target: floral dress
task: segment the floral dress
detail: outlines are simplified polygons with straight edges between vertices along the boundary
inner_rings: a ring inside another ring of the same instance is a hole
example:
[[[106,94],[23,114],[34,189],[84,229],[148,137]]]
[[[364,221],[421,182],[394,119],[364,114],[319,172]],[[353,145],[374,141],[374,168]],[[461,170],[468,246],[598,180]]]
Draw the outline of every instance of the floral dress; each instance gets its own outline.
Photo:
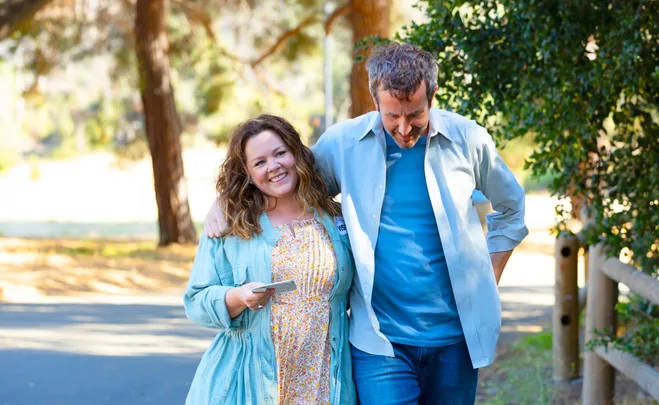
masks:
[[[275,294],[272,299],[272,334],[277,362],[279,398],[279,405],[291,405],[330,404],[330,347],[328,334],[330,310],[328,300],[335,283],[336,256],[332,242],[325,229],[316,219],[292,221],[292,230],[287,224],[275,227],[281,232],[281,236],[272,253],[272,282],[295,280],[298,290],[285,293]]]

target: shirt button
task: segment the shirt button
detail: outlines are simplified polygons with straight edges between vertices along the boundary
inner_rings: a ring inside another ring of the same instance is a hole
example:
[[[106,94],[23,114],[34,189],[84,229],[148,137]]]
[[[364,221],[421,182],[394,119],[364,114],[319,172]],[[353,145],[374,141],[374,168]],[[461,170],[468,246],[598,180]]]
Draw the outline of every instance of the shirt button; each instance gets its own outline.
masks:
[[[332,341],[336,342],[335,341],[337,340],[335,336],[333,336],[332,339]]]
[[[374,214],[372,214],[372,218],[375,219],[376,217],[376,215]]]
[[[383,185],[379,185],[379,189],[382,190],[383,189]]]

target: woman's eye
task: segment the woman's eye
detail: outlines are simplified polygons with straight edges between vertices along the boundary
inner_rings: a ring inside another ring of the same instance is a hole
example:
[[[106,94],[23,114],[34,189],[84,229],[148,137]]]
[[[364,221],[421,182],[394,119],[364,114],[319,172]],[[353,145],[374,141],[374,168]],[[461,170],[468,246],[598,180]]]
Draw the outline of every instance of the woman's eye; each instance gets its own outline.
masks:
[[[264,161],[258,161],[255,165],[255,167],[262,166],[264,163]]]
[[[276,156],[282,156],[287,152],[285,151],[280,151],[276,153]]]

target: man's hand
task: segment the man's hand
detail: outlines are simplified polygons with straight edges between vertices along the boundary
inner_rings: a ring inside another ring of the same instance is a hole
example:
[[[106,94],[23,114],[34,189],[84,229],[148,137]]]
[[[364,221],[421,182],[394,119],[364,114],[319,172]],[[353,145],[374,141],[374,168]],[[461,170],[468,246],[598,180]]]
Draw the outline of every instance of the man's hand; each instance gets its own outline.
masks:
[[[217,238],[221,236],[224,231],[226,231],[227,227],[226,219],[219,205],[218,200],[219,199],[215,199],[204,221],[204,232],[208,237],[213,238]]]
[[[513,251],[511,249],[510,251],[494,252],[489,254],[490,256],[494,272],[497,285],[498,285],[504,269]]]

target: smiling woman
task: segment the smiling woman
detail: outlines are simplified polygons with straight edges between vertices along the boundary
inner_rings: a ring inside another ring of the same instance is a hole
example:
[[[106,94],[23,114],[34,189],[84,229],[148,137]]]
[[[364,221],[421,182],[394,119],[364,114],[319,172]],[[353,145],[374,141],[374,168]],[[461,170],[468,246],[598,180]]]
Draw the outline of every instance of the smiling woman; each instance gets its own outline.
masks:
[[[298,180],[297,173],[295,169],[295,158],[280,136],[271,130],[266,130],[250,138],[245,142],[245,151],[247,171],[249,175],[250,182],[262,192],[276,200],[279,204],[283,202],[294,202],[295,190]]]
[[[347,297],[352,281],[354,266],[343,221],[339,216],[339,207],[327,194],[324,183],[314,168],[314,158],[309,149],[302,144],[298,132],[284,119],[270,115],[262,115],[240,125],[234,133],[218,177],[217,189],[227,222],[227,229],[221,239],[210,239],[205,235],[201,240],[184,299],[187,317],[199,324],[220,329],[215,340],[202,359],[189,392],[187,404],[246,403],[244,398],[253,398],[251,403],[306,404],[354,404],[356,400],[348,338]],[[274,293],[274,289],[263,289],[265,283],[295,282],[296,291]]]
[[[340,215],[340,207],[327,196],[325,185],[314,169],[314,157],[310,150],[301,142],[299,134],[292,125],[282,118],[273,115],[263,114],[240,125],[236,130],[230,142],[226,158],[220,170],[216,187],[220,199],[224,204],[224,214],[227,221],[227,228],[222,236],[235,235],[247,238],[262,231],[259,222],[260,213],[268,211],[270,216],[276,216],[301,210],[306,215],[311,207],[334,216]],[[276,176],[286,175],[280,179]]]

